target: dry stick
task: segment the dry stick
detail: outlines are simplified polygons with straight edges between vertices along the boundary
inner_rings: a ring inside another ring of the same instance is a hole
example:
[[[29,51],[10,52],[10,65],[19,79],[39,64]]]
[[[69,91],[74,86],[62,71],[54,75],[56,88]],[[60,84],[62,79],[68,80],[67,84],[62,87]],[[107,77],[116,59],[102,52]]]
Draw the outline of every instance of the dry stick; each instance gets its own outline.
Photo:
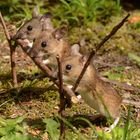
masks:
[[[96,51],[93,50],[90,54],[81,72],[75,83],[73,87],[73,91],[76,91],[77,88],[86,70],[89,65],[91,60],[92,60],[93,57],[96,53],[101,47],[102,45],[103,47],[103,44],[113,36],[118,30],[119,29],[121,28],[124,23],[125,23],[127,19],[130,15],[129,13],[125,18],[123,18],[121,22],[115,26],[113,28],[110,33],[106,36],[104,38],[96,47]]]
[[[118,87],[120,87],[125,90],[130,91],[140,92],[140,89],[131,85],[129,85],[126,83],[122,83],[115,80],[111,80],[104,77],[101,77],[102,80],[109,83],[117,86]]]
[[[62,66],[59,56],[57,56],[56,59],[57,59],[58,67],[58,71],[59,85],[60,100],[60,108],[59,113],[63,119],[65,117],[64,114],[65,107],[66,103],[64,96],[63,89],[63,83],[62,70]],[[63,138],[64,140],[65,134],[65,126],[63,120],[61,120],[60,125],[61,123],[60,130],[60,139]]]
[[[58,67],[58,74],[59,82],[59,86],[60,98],[64,98],[63,91],[63,83],[62,70],[62,64],[61,64],[59,56],[57,56],[56,59],[57,59]]]
[[[6,37],[10,48],[10,56],[11,66],[11,70],[13,82],[14,87],[17,87],[17,79],[16,68],[15,57],[16,43],[13,45],[12,46],[12,42],[10,41],[12,41],[8,31],[6,25],[2,16],[1,11],[0,13],[0,17],[1,21],[4,31]]]
[[[59,88],[59,82],[55,80],[53,76],[53,72],[44,64],[43,64],[41,59],[36,57],[30,57],[39,68],[45,73],[48,78],[50,78],[51,82],[52,80]],[[78,101],[77,97],[76,96],[72,90],[65,86],[63,86],[63,90],[66,91],[65,95],[68,99],[69,97],[73,103],[77,103]],[[26,46],[27,46],[26,42],[25,42],[22,40],[18,40],[17,42],[21,47],[25,53],[27,53],[26,50]],[[29,53],[28,55],[30,56]]]

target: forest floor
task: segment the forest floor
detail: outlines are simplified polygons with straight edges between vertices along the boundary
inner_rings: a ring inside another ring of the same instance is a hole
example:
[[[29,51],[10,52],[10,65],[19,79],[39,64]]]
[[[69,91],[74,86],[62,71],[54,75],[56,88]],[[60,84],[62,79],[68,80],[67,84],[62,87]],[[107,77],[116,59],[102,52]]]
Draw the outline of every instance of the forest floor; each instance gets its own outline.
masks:
[[[3,31],[2,26],[0,26],[0,76],[0,116],[6,119],[9,118],[15,118],[21,116],[25,116],[27,124],[29,124],[30,128],[29,133],[34,135],[38,135],[44,128],[42,128],[42,119],[47,118],[54,118],[57,116],[59,108],[59,95],[57,91],[57,87],[54,86],[52,82],[50,82],[48,78],[40,78],[42,73],[27,55],[22,51],[20,47],[17,47],[16,56],[16,60],[18,79],[18,89],[13,89],[10,68],[10,51],[6,40]],[[131,16],[129,21],[117,32],[115,36],[110,39],[104,46],[104,48],[99,51],[94,60],[95,65],[97,70],[99,74],[106,78],[106,79],[118,92],[123,98],[136,102],[140,102],[140,25],[140,14],[138,15],[139,12],[135,11]],[[81,100],[81,102],[72,105],[72,108],[66,108],[66,114],[71,117],[71,122],[73,119],[73,115],[79,114],[80,115],[93,115],[98,113],[89,107]],[[138,125],[136,126],[140,126],[140,106],[136,106],[132,105],[130,108],[130,119]],[[124,125],[128,114],[129,106],[124,104],[121,109],[122,119],[119,126]],[[80,132],[84,133],[85,135],[89,133],[88,129],[91,129],[86,126],[79,126]],[[107,28],[106,35],[110,31],[112,27],[116,25],[119,21],[118,19],[115,23],[111,23],[104,28]],[[139,25],[133,22],[133,17],[139,17]],[[95,123],[96,128],[100,130],[99,123],[97,126]],[[73,125],[78,125],[74,122],[72,122]],[[95,30],[96,32],[96,26],[99,25],[95,25]]]

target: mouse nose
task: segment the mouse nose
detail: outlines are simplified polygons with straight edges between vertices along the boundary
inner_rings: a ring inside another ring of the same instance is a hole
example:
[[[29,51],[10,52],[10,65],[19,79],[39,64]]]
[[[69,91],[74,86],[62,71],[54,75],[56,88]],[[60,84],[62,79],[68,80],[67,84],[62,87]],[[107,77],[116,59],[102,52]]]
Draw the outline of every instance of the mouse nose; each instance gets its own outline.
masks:
[[[17,33],[13,38],[14,40],[18,39],[22,39],[23,38],[23,34],[21,33]]]
[[[35,56],[35,52],[34,51],[33,52],[31,48],[28,52],[29,56],[32,58],[36,57]]]

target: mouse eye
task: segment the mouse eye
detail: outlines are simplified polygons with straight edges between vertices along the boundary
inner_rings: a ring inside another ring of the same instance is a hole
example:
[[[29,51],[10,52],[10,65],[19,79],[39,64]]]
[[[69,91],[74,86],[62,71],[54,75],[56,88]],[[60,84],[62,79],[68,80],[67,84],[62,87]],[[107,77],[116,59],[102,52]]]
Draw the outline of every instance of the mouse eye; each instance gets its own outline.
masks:
[[[71,70],[72,66],[69,64],[66,65],[66,70]]]
[[[28,31],[31,31],[32,30],[32,26],[30,24],[27,28]]]
[[[47,44],[44,40],[41,44],[42,49],[43,48],[47,46]]]

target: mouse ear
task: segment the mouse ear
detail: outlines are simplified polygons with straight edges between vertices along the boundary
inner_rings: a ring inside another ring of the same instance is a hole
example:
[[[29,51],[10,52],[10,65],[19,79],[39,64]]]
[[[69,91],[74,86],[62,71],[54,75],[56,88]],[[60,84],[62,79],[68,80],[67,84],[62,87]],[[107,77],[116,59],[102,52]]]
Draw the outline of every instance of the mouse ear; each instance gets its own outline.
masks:
[[[42,25],[42,30],[53,30],[54,29],[52,24],[50,16],[52,16],[50,14],[46,14],[42,16],[40,20]]]
[[[75,44],[71,46],[71,55],[77,55],[81,56],[80,51],[79,53],[80,48],[79,44]]]
[[[51,34],[55,37],[54,38],[59,40],[60,39],[63,37],[65,36],[63,35],[65,35],[67,31],[67,27],[62,27],[57,29]]]
[[[32,17],[35,18],[43,16],[39,13],[39,9],[38,6],[35,6],[32,13]]]

